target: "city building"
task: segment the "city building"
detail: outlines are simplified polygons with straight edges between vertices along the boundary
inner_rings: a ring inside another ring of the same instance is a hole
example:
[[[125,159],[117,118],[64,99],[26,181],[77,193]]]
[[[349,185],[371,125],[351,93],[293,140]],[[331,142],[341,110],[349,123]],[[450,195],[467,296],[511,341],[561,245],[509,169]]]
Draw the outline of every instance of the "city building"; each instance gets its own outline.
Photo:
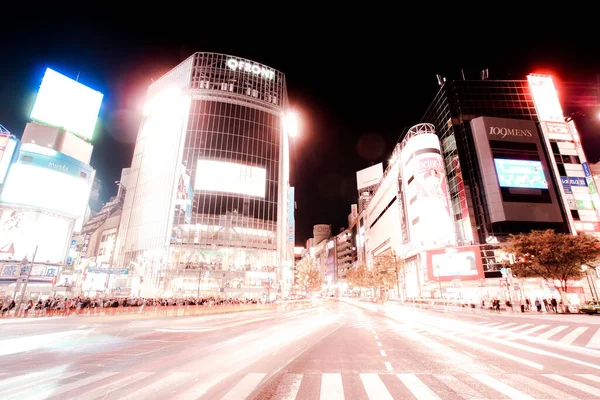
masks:
[[[288,109],[285,75],[267,66],[238,57],[212,53],[196,53],[150,85],[135,148],[116,247],[116,267],[123,268],[139,264],[139,272],[130,279],[132,287],[139,287],[137,294],[148,296],[177,296],[205,294],[236,297],[273,298],[285,295],[293,279],[293,193],[289,185],[289,150],[287,121]]]
[[[114,263],[114,247],[121,219],[122,211],[130,169],[125,167],[122,172],[118,185],[117,194],[104,204],[101,209],[88,219],[79,232],[73,236],[75,247],[73,286],[72,292],[80,292],[89,295],[111,295],[128,296],[132,292],[128,281],[129,275],[129,268],[116,269],[111,267]],[[135,265],[129,266],[134,269]],[[94,200],[90,199],[90,204]]]
[[[13,137],[1,137],[0,169],[0,223],[3,227],[0,233],[0,290],[25,298],[64,292],[69,294],[73,281],[73,251],[72,234],[79,231],[90,212],[88,202],[96,171],[89,165],[93,147],[91,143],[103,95],[98,92],[49,68],[45,72],[30,116],[33,121],[26,125],[20,142]]]
[[[365,210],[378,188],[379,183],[383,175],[383,163],[379,163],[356,172],[357,178],[358,202],[357,212],[361,212]]]
[[[441,87],[420,123],[405,132],[393,152],[388,166],[366,209],[365,243],[367,260],[392,249],[405,260],[402,292],[405,297],[439,297],[469,299],[475,302],[482,298],[497,297],[507,299],[550,296],[554,288],[552,284],[533,278],[513,284],[501,271],[509,257],[500,247],[508,235],[538,229],[553,229],[558,232],[599,234],[598,213],[600,201],[574,122],[564,117],[551,76],[529,75],[527,80],[511,81],[492,81],[487,79],[476,81],[440,81]],[[584,295],[584,286],[574,282],[570,302],[579,303]]]

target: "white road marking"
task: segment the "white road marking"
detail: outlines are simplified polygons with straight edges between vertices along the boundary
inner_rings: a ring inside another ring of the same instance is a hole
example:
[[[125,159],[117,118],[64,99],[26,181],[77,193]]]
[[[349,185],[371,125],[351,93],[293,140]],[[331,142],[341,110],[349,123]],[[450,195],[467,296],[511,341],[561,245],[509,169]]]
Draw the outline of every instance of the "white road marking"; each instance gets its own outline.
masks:
[[[118,374],[118,372],[102,372],[97,374],[87,377],[59,387],[54,388],[50,388],[42,391],[38,391],[30,398],[33,399],[48,398],[46,397],[56,396],[79,388],[87,385],[110,377]]]
[[[386,368],[388,371],[392,371],[393,369],[391,365],[391,363],[386,361],[384,364],[385,364]]]
[[[428,387],[416,376],[412,374],[396,374],[397,376],[416,398],[422,400],[440,400],[442,399],[438,396]]]
[[[530,334],[546,328],[550,326],[550,325],[543,324],[526,330],[518,333],[524,335],[528,335]]]
[[[377,342],[377,346],[380,347],[382,346],[381,342]]]
[[[342,379],[341,374],[337,373],[323,373],[322,376],[321,387],[320,400],[344,400],[344,395],[343,390]]]
[[[518,325],[518,326],[507,329],[505,330],[513,332],[527,327],[533,326],[533,324],[521,324],[523,325]]]
[[[393,400],[392,396],[381,379],[377,374],[371,373],[366,374],[360,374],[361,379],[369,400]]]
[[[596,388],[574,380],[555,374],[543,374],[543,376],[556,381],[567,386],[569,386],[576,389],[596,397],[600,393],[600,389]]]
[[[55,342],[61,339],[72,335],[81,334],[85,332],[84,330],[72,330],[68,331],[44,334],[13,338],[14,339],[0,340],[0,356],[14,354],[42,348]]]
[[[381,357],[382,355],[383,357],[387,356],[386,352],[384,350],[380,350]]]
[[[554,328],[535,337],[538,339],[546,339],[546,340],[555,335],[568,328],[568,326],[561,325]]]
[[[53,383],[57,381],[57,380],[66,379],[82,374],[84,372],[67,372],[59,375],[55,374],[50,374],[26,381],[19,384],[13,384],[0,391],[0,398],[5,398],[10,395],[22,392],[32,388],[34,388],[37,390],[44,384],[49,382]]]
[[[600,349],[600,328],[598,328],[598,330],[596,332],[589,341],[586,347]]]
[[[229,390],[222,400],[235,400],[244,399],[248,397],[262,381],[266,374],[264,373],[250,373],[240,380],[234,387]]]
[[[519,374],[510,374],[508,376],[510,381],[515,381],[520,383],[535,390],[548,396],[548,398],[554,398],[564,400],[578,400],[577,398],[569,394],[549,385],[545,384],[523,375]]]
[[[516,323],[507,323],[497,326],[495,326],[494,329],[501,329],[514,325],[516,325]]]
[[[476,358],[476,356],[466,351],[463,351],[463,353],[473,358]]]
[[[534,398],[529,396],[522,392],[517,390],[506,384],[493,378],[486,374],[471,374],[472,377],[483,383],[493,389],[503,394],[512,399],[517,400],[534,400]]]
[[[137,391],[133,392],[126,396],[120,397],[119,396],[120,400],[128,400],[145,399],[150,398],[157,393],[166,388],[173,385],[178,382],[186,378],[192,374],[188,372],[174,372],[165,377],[146,386]]]
[[[560,343],[569,344],[569,345],[573,343],[578,337],[586,331],[588,330],[588,327],[577,327],[577,328],[570,332],[559,340]]]
[[[274,400],[296,400],[298,392],[303,378],[303,374],[286,374],[279,383],[273,396],[271,399]]]
[[[378,340],[380,338],[376,335],[375,334],[374,339]]]
[[[460,381],[453,376],[449,375],[434,375],[435,377],[446,385],[453,391],[461,395],[462,398],[469,399],[484,399],[485,397],[466,384]]]
[[[102,386],[96,388],[77,397],[88,400],[106,397],[110,392],[117,391],[130,384],[146,378],[150,376],[156,374],[153,372],[141,372],[128,376],[126,376],[117,380]]]
[[[212,380],[208,381],[202,381],[184,392],[174,395],[173,398],[179,400],[195,400],[200,397],[201,397],[213,387],[228,376],[228,374],[220,374],[215,376]]]

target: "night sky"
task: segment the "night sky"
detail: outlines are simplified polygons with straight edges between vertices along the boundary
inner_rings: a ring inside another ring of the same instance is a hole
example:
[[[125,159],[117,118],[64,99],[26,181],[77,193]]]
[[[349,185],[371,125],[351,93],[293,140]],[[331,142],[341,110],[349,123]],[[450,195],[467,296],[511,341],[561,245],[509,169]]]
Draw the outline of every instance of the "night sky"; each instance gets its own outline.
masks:
[[[497,36],[475,37],[476,27],[436,36],[420,34],[416,27],[361,22],[339,28],[304,20],[301,24],[287,23],[272,30],[207,24],[215,15],[194,22],[172,27],[162,20],[142,25],[126,20],[94,19],[79,17],[66,23],[48,17],[40,18],[27,16],[26,20],[4,16],[0,33],[0,123],[19,138],[26,123],[45,68],[52,68],[93,88],[105,94],[93,142],[95,147],[92,164],[104,186],[100,196],[107,201],[115,192],[121,169],[130,165],[139,122],[139,115],[147,85],[196,51],[227,53],[262,63],[286,73],[290,102],[299,112],[302,123],[301,132],[292,145],[292,183],[296,188],[296,243],[301,246],[312,234],[312,225],[319,223],[331,223],[335,232],[346,225],[351,203],[356,201],[355,171],[387,159],[401,132],[419,121],[438,90],[436,73],[451,79],[460,79],[462,67],[467,79],[479,79],[479,71],[488,68],[490,79],[525,79],[527,72],[553,72],[560,78],[562,100],[566,113],[577,112],[576,118],[590,163],[600,159],[600,121],[594,118],[599,112],[600,47],[594,35],[582,34],[572,40],[541,35]],[[282,31],[291,32],[278,40],[271,40],[272,33]]]

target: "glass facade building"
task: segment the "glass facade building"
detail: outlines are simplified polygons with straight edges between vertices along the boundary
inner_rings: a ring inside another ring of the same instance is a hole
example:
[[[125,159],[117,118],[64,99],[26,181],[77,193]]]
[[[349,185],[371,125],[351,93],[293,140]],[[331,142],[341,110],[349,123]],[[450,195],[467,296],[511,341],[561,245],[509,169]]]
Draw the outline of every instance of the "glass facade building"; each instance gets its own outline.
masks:
[[[539,121],[529,84],[526,80],[503,81],[482,80],[478,81],[455,81],[446,83],[442,86],[422,119],[422,122],[433,123],[440,138],[447,175],[451,205],[455,223],[458,245],[480,245],[485,273],[497,270],[503,266],[496,262],[495,251],[497,247],[492,243],[507,237],[511,233],[526,232],[532,229],[554,229],[560,232],[570,232],[564,208],[560,208],[565,221],[560,223],[527,221],[517,221],[491,222],[485,192],[473,137],[471,121],[478,117],[493,117],[534,121],[538,126],[538,132],[540,136]],[[550,168],[549,173],[554,182],[560,182]],[[542,149],[548,161],[556,156],[547,154],[546,149]],[[556,162],[563,164],[562,155]]]
[[[284,74],[269,67],[237,57],[211,53],[196,53],[150,86],[132,164],[132,180],[128,186],[118,244],[118,264],[123,265],[133,264],[137,273],[131,278],[134,291],[167,295],[215,295],[235,297],[261,297],[281,293],[281,268],[293,260],[293,239],[288,234],[289,151],[287,134],[284,128],[287,94]]]

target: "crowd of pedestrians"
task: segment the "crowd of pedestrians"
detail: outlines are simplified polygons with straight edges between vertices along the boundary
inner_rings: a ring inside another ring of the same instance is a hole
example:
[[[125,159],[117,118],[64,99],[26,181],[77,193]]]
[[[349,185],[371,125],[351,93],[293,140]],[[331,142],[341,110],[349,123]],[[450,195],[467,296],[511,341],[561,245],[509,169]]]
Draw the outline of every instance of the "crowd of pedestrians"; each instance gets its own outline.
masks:
[[[23,304],[20,316],[25,317],[31,316],[38,317],[78,314],[110,313],[129,312],[145,308],[192,307],[207,307],[233,305],[263,304],[263,300],[244,298],[225,298],[210,296],[198,298],[194,297],[178,298],[94,298],[79,296],[71,298],[52,297],[35,301],[30,300]],[[13,298],[7,296],[0,304],[1,317],[15,316],[17,304]]]

